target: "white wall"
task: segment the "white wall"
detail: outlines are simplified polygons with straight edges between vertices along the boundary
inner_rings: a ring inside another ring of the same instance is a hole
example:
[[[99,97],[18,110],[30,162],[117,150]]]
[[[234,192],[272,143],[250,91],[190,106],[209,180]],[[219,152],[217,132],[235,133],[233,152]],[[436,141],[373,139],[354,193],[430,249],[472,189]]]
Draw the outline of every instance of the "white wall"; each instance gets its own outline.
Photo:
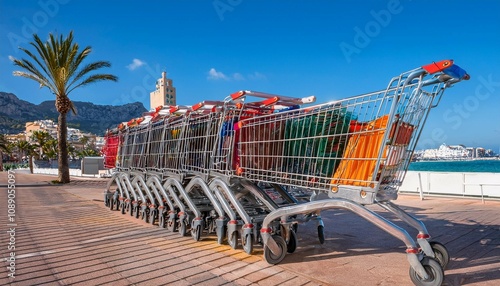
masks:
[[[419,193],[421,190],[425,196],[425,194],[439,194],[465,196],[480,196],[496,198],[500,198],[500,173],[472,173],[438,172],[430,172],[408,171],[402,185],[399,190],[403,192]]]

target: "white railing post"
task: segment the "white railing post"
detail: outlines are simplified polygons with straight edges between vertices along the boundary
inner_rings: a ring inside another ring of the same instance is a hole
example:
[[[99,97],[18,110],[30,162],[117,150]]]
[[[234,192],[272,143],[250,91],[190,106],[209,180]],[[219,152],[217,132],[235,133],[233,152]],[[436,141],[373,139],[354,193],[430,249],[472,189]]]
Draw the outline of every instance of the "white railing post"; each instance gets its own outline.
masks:
[[[427,191],[429,195],[431,191],[431,173],[429,172],[427,172]]]
[[[485,203],[483,191],[483,184],[479,184],[480,186],[481,191],[481,195],[482,203],[484,204]]]
[[[462,189],[463,197],[465,197],[466,186],[465,177],[465,173],[462,173]]]
[[[418,175],[419,181],[419,186],[420,200],[423,200],[424,199],[423,194],[423,190],[422,183],[421,174],[419,171]]]

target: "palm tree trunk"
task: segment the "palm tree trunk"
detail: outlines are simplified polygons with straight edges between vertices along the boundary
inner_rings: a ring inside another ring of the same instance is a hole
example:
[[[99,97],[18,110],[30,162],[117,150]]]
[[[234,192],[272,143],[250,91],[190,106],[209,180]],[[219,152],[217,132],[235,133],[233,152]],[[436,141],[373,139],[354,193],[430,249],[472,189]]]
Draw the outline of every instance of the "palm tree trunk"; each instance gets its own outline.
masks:
[[[67,126],[66,117],[67,113],[59,113],[58,120],[58,179],[60,183],[70,183],[69,166],[67,147]]]
[[[30,172],[31,174],[35,173],[33,171],[34,168],[33,163],[33,156],[31,155],[29,155],[29,166]]]
[[[0,172],[3,171],[3,153],[0,149]]]

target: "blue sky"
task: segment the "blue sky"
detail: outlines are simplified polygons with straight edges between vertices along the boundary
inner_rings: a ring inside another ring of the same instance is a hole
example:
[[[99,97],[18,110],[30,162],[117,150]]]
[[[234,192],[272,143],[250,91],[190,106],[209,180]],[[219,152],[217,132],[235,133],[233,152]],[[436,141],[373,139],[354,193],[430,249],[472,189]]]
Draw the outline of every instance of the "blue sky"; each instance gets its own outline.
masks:
[[[50,32],[67,34],[72,29],[76,40],[82,46],[90,45],[94,49],[88,60],[108,60],[113,67],[103,70],[119,77],[119,82],[100,83],[77,90],[69,96],[74,100],[116,105],[139,101],[149,108],[149,92],[154,90],[154,82],[165,69],[177,88],[178,103],[187,105],[208,99],[221,99],[233,92],[246,89],[299,97],[315,95],[319,103],[383,89],[391,78],[403,72],[434,61],[451,58],[471,75],[471,80],[460,83],[447,91],[439,106],[432,111],[421,138],[419,148],[437,147],[443,143],[491,148],[496,152],[500,151],[500,38],[500,1],[414,1],[406,0],[374,1],[340,1],[212,0],[130,1],[60,0],[18,1],[0,0],[0,91],[12,92],[22,99],[35,103],[54,98],[47,89],[39,89],[35,82],[11,75],[15,69],[8,57],[24,57],[17,47],[27,47],[35,32],[44,40]]]

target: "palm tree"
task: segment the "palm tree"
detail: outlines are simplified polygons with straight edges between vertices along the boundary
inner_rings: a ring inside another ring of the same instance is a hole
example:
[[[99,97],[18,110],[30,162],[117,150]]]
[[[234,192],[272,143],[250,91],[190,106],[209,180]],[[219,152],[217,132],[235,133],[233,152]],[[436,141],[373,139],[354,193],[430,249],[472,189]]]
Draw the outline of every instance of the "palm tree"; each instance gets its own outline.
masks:
[[[44,153],[49,160],[56,159],[57,157],[57,148],[58,142],[56,139],[52,138],[48,140],[45,143],[43,147]]]
[[[71,158],[74,159],[77,157],[77,150],[74,145],[68,145],[68,152]]]
[[[64,39],[62,35],[58,38],[51,33],[48,40],[45,43],[34,33],[34,42],[29,43],[35,48],[36,52],[34,53],[24,48],[20,48],[30,59],[17,59],[10,57],[14,64],[20,67],[26,71],[14,71],[13,75],[29,78],[39,83],[41,87],[47,87],[56,97],[55,104],[56,108],[59,113],[58,120],[58,179],[60,183],[68,183],[70,180],[67,141],[67,123],[66,118],[67,114],[71,109],[75,114],[75,109],[68,95],[75,89],[95,82],[108,80],[117,81],[117,77],[110,74],[94,74],[90,75],[90,73],[102,68],[112,66],[108,61],[101,61],[93,62],[81,67],[82,63],[91,52],[91,48],[89,45],[80,51],[78,43],[73,43],[73,31]]]
[[[85,148],[87,149],[80,150],[77,154],[80,158],[89,157],[95,157],[100,156],[100,155],[99,151],[89,148]]]
[[[0,134],[0,171],[3,171],[3,153],[10,153],[9,147],[9,143],[6,138],[4,134]]]
[[[28,156],[29,165],[30,173],[33,174],[33,156],[37,156],[36,148],[37,150],[37,146],[32,144],[25,140],[22,140],[17,142],[17,147],[21,153],[21,158],[25,156]]]
[[[35,130],[30,137],[31,141],[32,141],[36,142],[36,146],[39,148],[38,155],[39,159],[43,159],[44,151],[44,146],[50,138],[52,140],[52,136],[46,131],[42,130]]]
[[[83,149],[85,149],[90,140],[89,139],[87,136],[82,136],[81,138],[80,136],[79,142],[83,145]]]

